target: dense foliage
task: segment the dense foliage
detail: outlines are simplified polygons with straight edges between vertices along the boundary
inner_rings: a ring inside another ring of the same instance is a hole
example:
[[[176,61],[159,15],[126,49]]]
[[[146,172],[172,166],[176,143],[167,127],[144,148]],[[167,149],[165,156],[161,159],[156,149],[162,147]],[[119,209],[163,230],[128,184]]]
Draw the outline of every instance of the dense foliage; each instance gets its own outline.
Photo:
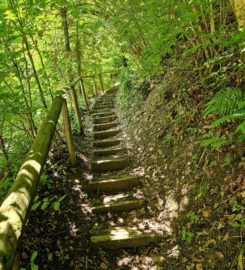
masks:
[[[223,153],[225,167],[231,167],[232,160],[241,162],[241,147],[245,139],[245,93],[244,89],[245,19],[245,4],[243,0],[161,0],[88,0],[84,1],[72,0],[1,0],[0,5],[0,180],[0,200],[3,198],[15,177],[18,170],[55,95],[78,76],[83,75],[84,88],[88,97],[95,96],[102,86],[98,75],[102,75],[106,87],[116,81],[120,83],[117,99],[120,109],[125,112],[129,121],[139,112],[157,83],[165,83],[169,79],[173,81],[169,74],[179,76],[175,81],[181,81],[181,73],[186,74],[193,82],[194,88],[189,85],[176,90],[174,85],[161,94],[170,115],[161,115],[168,122],[166,130],[157,129],[156,138],[164,138],[165,150],[176,154],[172,150],[175,138],[182,140],[185,131],[193,138],[198,151],[203,151],[197,164],[198,169],[207,149],[211,149],[204,165],[217,166],[217,160],[211,160],[213,153]],[[86,102],[83,97],[81,84],[76,89],[81,110],[86,113]],[[182,231],[182,240],[191,243],[194,236],[185,227]],[[49,199],[35,201],[34,207],[44,209],[51,205]],[[57,149],[62,140],[62,132],[57,128],[53,145]],[[235,200],[231,203],[240,216],[245,209],[240,207],[240,201]],[[70,114],[73,131],[78,131],[73,110]],[[45,188],[51,183],[45,175],[40,181]],[[244,229],[244,219],[239,216],[237,228]],[[188,217],[194,225],[196,216],[193,211]],[[33,265],[37,254],[33,253],[31,261]],[[61,197],[55,204],[59,203],[66,197]],[[196,161],[196,152],[192,158]],[[230,152],[234,154],[232,158]]]

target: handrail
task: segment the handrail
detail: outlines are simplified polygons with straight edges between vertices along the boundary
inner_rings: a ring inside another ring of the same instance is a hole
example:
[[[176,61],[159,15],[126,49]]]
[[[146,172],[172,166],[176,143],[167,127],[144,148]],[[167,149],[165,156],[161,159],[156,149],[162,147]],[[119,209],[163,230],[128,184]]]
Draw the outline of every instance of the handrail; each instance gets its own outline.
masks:
[[[12,267],[16,252],[19,238],[26,221],[28,211],[35,196],[44,165],[45,165],[60,114],[62,112],[67,145],[68,145],[69,157],[70,161],[74,166],[76,159],[72,137],[66,101],[62,96],[56,96],[53,101],[51,106],[47,114],[38,131],[36,136],[23,164],[20,169],[15,180],[10,189],[0,208],[0,270],[10,270]]]
[[[19,239],[26,222],[28,212],[31,206],[37,191],[39,180],[46,162],[56,128],[59,117],[62,111],[66,141],[69,154],[69,159],[72,165],[75,165],[76,159],[73,142],[71,128],[66,100],[63,96],[59,95],[54,98],[51,106],[46,116],[39,129],[25,160],[18,173],[14,182],[8,192],[0,207],[0,270],[11,270],[13,265],[17,249]],[[81,129],[81,117],[76,95],[75,86],[78,82],[82,83],[82,79],[87,76],[80,76],[63,89],[64,92],[70,89],[74,108],[80,129]],[[103,89],[104,87],[101,74],[98,74]]]

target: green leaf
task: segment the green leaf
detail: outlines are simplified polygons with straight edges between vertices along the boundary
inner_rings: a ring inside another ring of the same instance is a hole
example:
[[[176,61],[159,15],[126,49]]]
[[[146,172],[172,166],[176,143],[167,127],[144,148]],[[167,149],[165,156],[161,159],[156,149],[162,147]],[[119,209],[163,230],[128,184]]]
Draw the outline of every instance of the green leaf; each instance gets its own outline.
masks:
[[[53,204],[53,208],[56,212],[57,211],[60,209],[60,202],[58,201]]]
[[[39,268],[39,266],[34,263],[36,262],[34,262],[37,256],[37,251],[36,251],[32,253],[30,262],[31,266],[31,270],[38,270]]]
[[[32,205],[31,210],[32,211],[34,211],[40,206],[41,202],[42,201],[38,201],[38,202]]]

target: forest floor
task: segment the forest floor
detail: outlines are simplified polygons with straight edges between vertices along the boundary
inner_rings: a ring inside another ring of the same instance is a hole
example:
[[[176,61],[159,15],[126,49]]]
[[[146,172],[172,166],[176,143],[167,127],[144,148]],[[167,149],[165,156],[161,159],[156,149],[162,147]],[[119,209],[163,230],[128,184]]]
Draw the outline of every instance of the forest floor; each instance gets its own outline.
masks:
[[[21,243],[21,260],[23,269],[36,269],[35,264],[41,269],[129,269],[136,270],[140,269],[197,270],[243,270],[237,266],[242,264],[243,227],[241,226],[243,211],[242,205],[244,201],[243,178],[244,163],[238,153],[238,146],[234,144],[231,149],[223,149],[219,151],[203,148],[195,144],[198,136],[208,128],[208,120],[202,118],[203,102],[207,97],[198,83],[184,73],[171,69],[165,76],[152,82],[149,96],[137,111],[130,111],[121,110],[120,115],[129,152],[134,161],[131,168],[143,175],[142,187],[137,190],[147,202],[147,207],[132,211],[128,215],[116,214],[113,218],[109,215],[111,221],[129,225],[140,219],[151,227],[160,228],[165,232],[160,242],[142,248],[117,250],[108,252],[91,246],[89,241],[91,231],[96,227],[105,227],[109,224],[106,216],[94,216],[91,211],[91,197],[86,187],[87,180],[92,177],[89,168],[91,156],[91,120],[86,116],[86,138],[76,137],[76,144],[78,163],[76,167],[70,168],[66,155],[59,159],[51,157],[47,172],[48,178],[44,179],[35,203],[41,202],[36,210],[32,211]],[[56,210],[52,204],[64,195],[66,195]],[[188,89],[188,95],[180,95],[184,87]]]

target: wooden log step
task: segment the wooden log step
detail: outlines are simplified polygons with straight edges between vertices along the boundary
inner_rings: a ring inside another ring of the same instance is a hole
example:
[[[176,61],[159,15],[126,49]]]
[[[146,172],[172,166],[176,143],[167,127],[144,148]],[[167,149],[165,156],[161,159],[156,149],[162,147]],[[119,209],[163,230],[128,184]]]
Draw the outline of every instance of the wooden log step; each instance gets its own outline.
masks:
[[[150,243],[158,241],[162,236],[162,235],[155,232],[141,230],[136,227],[117,227],[109,229],[98,231],[95,235],[91,236],[91,241],[93,245],[107,249],[131,248],[133,248],[145,246],[150,244]]]
[[[108,140],[104,140],[94,141],[93,143],[93,147],[103,148],[106,147],[110,147],[120,145],[122,141],[122,139],[110,139]]]
[[[115,107],[113,103],[102,103],[95,105],[94,108],[100,108],[98,109],[102,108],[106,108],[109,107],[110,108],[114,108]]]
[[[114,158],[114,159],[96,160],[92,161],[91,167],[92,171],[97,172],[102,172],[118,170],[123,169],[129,165],[130,161],[130,159],[128,158]]]
[[[118,126],[118,122],[114,121],[112,122],[104,123],[100,124],[96,124],[93,126],[93,130],[96,131],[102,131],[110,129]]]
[[[100,124],[114,121],[118,118],[117,117],[116,115],[112,116],[108,116],[104,117],[94,118],[94,124]]]
[[[100,213],[117,212],[124,212],[138,209],[143,207],[144,203],[144,201],[142,200],[121,200],[121,201],[109,203],[107,204],[102,204],[94,207],[92,210],[93,213]]]
[[[94,110],[107,109],[113,109],[114,107],[114,106],[110,104],[111,105],[97,105],[93,107]]]
[[[110,148],[102,149],[94,150],[93,153],[94,156],[105,156],[118,154],[124,152],[126,152],[126,148],[121,147],[118,147],[114,148]]]
[[[97,180],[89,183],[88,186],[91,191],[102,192],[115,192],[124,191],[132,188],[139,185],[140,183],[140,178],[136,176],[132,176],[128,175],[129,176],[123,176],[106,179]]]
[[[115,129],[103,131],[98,131],[93,133],[94,139],[103,139],[112,137],[117,135],[120,131],[120,129],[118,128]]]
[[[99,113],[111,112],[115,112],[113,111],[115,110],[107,108],[105,109],[98,109],[96,110],[94,109],[90,112],[94,114]]]
[[[116,95],[114,94],[106,94],[100,97],[102,98],[99,99],[115,99]]]
[[[107,112],[96,113],[92,114],[92,117],[95,118],[105,117],[112,116],[116,116],[115,112],[111,111]]]
[[[95,102],[95,104],[107,104],[105,103],[110,104],[115,104],[115,99],[107,98],[103,98]]]

